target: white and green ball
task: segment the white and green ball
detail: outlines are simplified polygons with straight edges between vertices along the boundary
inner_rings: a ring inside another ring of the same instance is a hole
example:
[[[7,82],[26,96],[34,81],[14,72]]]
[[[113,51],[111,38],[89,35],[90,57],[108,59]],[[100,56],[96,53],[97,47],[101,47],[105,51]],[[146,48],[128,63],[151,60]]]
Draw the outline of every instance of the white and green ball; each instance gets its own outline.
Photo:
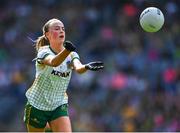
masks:
[[[162,27],[164,23],[164,16],[160,9],[159,9],[155,7],[149,7],[147,8],[141,13],[139,21],[140,21],[140,24],[144,31],[149,32],[155,32],[159,31]]]

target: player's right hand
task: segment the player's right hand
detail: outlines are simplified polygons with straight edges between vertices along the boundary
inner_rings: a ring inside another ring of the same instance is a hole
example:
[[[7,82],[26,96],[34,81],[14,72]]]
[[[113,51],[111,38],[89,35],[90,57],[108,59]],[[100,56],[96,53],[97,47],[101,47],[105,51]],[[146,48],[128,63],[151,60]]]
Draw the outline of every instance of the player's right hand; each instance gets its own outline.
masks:
[[[65,41],[63,45],[64,46],[66,50],[71,51],[75,51],[76,47],[71,41]]]

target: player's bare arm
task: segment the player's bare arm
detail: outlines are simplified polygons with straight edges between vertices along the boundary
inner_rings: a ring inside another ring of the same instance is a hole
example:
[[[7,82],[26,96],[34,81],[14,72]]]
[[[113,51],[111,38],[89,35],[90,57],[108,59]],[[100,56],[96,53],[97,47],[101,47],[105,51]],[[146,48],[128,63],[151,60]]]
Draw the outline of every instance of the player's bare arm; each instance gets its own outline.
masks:
[[[64,48],[65,47],[61,52],[54,56],[53,55],[49,55],[41,62],[44,64],[50,66],[56,67],[62,63],[70,53],[76,49],[76,48],[70,41],[66,41],[64,44]]]
[[[80,61],[80,60],[76,58],[76,59],[73,60],[73,67],[75,71],[81,74],[87,71],[87,70],[96,71],[97,71],[104,68],[104,66],[102,62],[100,61],[91,62],[87,64],[83,65]]]

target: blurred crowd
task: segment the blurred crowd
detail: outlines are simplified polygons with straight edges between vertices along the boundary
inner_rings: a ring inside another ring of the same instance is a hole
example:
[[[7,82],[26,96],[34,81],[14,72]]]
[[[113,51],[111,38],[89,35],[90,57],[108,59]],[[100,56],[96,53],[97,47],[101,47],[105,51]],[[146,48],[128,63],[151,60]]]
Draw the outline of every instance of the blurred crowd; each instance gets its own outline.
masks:
[[[42,34],[42,27],[46,21],[52,18],[57,18],[63,21],[66,31],[66,39],[71,41],[77,46],[77,50],[83,63],[87,63],[96,60],[100,60],[104,62],[106,68],[98,72],[88,72],[82,75],[73,73],[71,81],[68,89],[69,101],[69,112],[72,123],[73,131],[99,131],[103,132],[108,131],[135,131],[137,132],[142,131],[171,132],[180,131],[180,36],[180,7],[180,2],[176,0],[83,0],[15,0],[11,1],[1,0],[0,3],[0,103],[0,131],[27,131],[23,122],[23,110],[26,102],[25,93],[32,83],[35,76],[35,68],[33,60],[36,56],[36,52],[32,41]],[[165,16],[165,23],[162,29],[156,33],[147,33],[143,31],[139,24],[139,18],[140,14],[145,8],[151,6],[159,7]]]

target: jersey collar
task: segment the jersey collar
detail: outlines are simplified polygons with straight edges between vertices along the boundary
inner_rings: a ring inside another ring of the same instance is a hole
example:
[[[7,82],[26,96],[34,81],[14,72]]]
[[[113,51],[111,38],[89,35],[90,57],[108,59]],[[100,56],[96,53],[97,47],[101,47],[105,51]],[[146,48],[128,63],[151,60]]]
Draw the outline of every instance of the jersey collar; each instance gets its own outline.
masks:
[[[56,55],[59,53],[56,53],[49,45],[49,49]]]

